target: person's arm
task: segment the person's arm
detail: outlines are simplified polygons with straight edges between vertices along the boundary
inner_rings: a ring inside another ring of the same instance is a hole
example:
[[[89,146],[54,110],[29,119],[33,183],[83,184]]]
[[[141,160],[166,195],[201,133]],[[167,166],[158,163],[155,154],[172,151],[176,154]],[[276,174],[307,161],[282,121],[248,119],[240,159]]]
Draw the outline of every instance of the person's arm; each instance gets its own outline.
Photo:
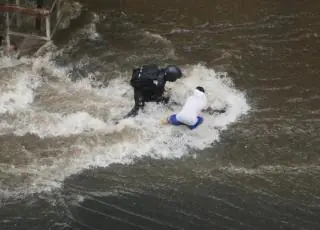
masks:
[[[153,79],[153,84],[155,92],[155,94],[159,101],[163,100],[167,102],[168,102],[169,98],[164,98],[165,85],[166,83],[164,76],[164,72],[162,70],[158,75],[156,79],[154,81]]]
[[[212,107],[208,106],[207,108],[203,110],[203,112],[207,112],[208,113],[211,115],[213,115],[215,113],[225,113],[226,112],[226,108],[220,109],[213,109]]]
[[[157,89],[162,89],[164,90],[166,82],[165,79],[165,72],[162,70],[161,69],[157,77],[153,82]]]
[[[203,99],[203,103],[204,105],[202,111],[203,112],[210,113],[208,114],[213,115],[215,113],[225,113],[227,108],[227,106],[223,107],[225,108],[219,109],[214,109],[210,106],[208,104],[207,99],[205,96]]]

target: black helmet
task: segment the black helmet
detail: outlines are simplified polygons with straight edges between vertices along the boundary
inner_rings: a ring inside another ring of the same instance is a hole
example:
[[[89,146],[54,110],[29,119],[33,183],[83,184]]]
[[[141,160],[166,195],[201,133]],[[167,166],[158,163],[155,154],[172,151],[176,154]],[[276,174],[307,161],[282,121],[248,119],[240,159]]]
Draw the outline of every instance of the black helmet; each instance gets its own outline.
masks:
[[[205,91],[203,87],[199,86],[197,86],[196,89],[204,93],[205,93]]]
[[[180,78],[181,76],[182,78],[182,73],[180,69],[177,67],[173,65],[170,65],[168,66],[164,69],[165,73],[165,79],[168,81],[173,82]]]

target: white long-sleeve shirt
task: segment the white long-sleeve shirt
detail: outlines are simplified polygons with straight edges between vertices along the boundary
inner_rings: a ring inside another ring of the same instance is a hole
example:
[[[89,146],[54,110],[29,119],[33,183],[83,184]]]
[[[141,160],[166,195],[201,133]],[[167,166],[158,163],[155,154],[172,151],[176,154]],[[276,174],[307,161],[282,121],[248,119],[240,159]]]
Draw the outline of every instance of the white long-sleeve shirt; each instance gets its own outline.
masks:
[[[189,96],[186,101],[182,109],[176,116],[177,120],[182,123],[189,125],[195,125],[197,122],[197,116],[199,116],[201,112],[207,105],[207,99],[204,93],[196,89],[195,88],[193,95]]]

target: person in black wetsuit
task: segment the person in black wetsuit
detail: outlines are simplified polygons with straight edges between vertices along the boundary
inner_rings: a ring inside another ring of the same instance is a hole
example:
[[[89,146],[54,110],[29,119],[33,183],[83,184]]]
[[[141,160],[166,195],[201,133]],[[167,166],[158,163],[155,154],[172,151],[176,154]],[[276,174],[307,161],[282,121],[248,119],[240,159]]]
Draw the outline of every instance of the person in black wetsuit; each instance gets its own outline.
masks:
[[[176,66],[170,65],[164,68],[160,68],[155,64],[150,64],[148,65],[144,65],[138,68],[133,69],[132,73],[132,77],[130,81],[131,86],[134,88],[134,96],[135,104],[133,108],[125,117],[136,116],[139,110],[143,108],[146,102],[151,102],[149,101],[160,103],[158,102],[167,103],[169,98],[163,96],[165,85],[167,81],[174,82],[181,77],[182,77],[182,73],[180,69]]]

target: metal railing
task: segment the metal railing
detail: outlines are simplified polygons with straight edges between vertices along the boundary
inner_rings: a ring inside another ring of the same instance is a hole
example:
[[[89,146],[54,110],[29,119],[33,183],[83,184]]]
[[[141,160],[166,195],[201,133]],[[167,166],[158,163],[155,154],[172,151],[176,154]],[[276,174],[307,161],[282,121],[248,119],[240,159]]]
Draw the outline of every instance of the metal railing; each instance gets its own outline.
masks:
[[[7,35],[11,36],[10,35],[27,37],[31,36],[39,39],[48,41],[52,39],[53,36],[56,31],[61,19],[61,8],[63,0],[53,0],[49,1],[41,0],[14,0],[15,2],[8,0],[6,4],[0,4],[0,11],[6,15],[5,25],[6,27]]]

